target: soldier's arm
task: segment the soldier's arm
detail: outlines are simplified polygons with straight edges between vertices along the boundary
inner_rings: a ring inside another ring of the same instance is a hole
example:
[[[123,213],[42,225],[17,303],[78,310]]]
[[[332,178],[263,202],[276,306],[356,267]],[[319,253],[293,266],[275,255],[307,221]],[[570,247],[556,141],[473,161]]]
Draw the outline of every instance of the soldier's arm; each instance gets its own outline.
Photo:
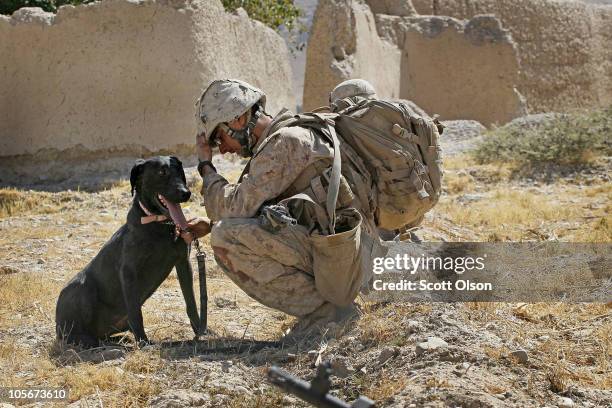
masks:
[[[308,165],[317,158],[313,151],[313,142],[314,138],[309,131],[297,128],[287,128],[281,130],[282,134],[275,136],[251,162],[249,174],[245,175],[239,184],[231,184],[222,176],[213,172],[206,174],[203,181],[202,193],[208,216],[214,220],[226,218],[253,217],[264,202],[274,199],[284,192]]]

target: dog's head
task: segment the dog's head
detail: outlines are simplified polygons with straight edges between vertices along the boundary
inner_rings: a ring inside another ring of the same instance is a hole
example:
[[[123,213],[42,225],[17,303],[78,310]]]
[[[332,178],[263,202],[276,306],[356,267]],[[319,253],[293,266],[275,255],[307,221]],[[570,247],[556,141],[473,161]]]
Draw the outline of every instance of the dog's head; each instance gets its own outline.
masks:
[[[173,156],[157,156],[146,160],[138,159],[131,170],[130,181],[133,195],[136,190],[139,200],[151,211],[158,214],[169,215],[169,207],[189,200],[191,193],[188,188],[186,182],[185,174],[180,160]]]

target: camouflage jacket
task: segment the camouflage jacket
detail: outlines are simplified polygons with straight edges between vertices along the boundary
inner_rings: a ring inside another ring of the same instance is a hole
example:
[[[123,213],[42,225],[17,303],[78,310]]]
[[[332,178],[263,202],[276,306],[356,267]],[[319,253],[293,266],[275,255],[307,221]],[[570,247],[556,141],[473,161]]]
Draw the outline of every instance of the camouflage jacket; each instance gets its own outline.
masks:
[[[214,221],[226,218],[253,218],[264,203],[275,202],[287,196],[287,192],[295,189],[294,183],[307,169],[315,167],[323,170],[331,165],[333,158],[333,149],[310,129],[299,127],[281,127],[281,122],[294,116],[290,111],[282,111],[265,130],[254,148],[254,157],[249,164],[248,172],[243,175],[239,183],[231,184],[221,175],[214,173],[207,174],[203,181],[202,193],[208,217]]]

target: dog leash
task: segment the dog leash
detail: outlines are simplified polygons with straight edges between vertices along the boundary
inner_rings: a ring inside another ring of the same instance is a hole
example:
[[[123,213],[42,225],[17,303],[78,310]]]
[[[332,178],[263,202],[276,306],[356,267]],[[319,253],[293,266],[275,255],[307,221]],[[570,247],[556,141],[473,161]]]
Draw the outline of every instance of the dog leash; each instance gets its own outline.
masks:
[[[200,292],[200,327],[202,331],[201,334],[204,334],[207,330],[207,304],[208,298],[207,293],[206,270],[206,256],[205,252],[201,248],[197,238],[193,240],[196,250],[196,257],[198,268],[198,274],[200,286],[199,288]]]

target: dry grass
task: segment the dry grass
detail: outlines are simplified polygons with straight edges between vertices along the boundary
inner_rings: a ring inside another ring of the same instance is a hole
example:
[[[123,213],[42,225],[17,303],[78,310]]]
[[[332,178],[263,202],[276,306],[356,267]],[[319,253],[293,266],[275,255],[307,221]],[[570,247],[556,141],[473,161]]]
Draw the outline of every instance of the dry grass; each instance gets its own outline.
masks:
[[[370,304],[364,305],[364,314],[358,322],[361,343],[373,346],[384,344],[390,344],[398,346],[404,346],[407,340],[405,335],[402,331],[398,331],[402,320],[410,316],[417,314],[427,314],[431,310],[431,306],[426,304],[399,304],[395,303],[384,307],[374,309]]]
[[[109,190],[96,194],[77,192],[51,193],[27,192],[11,189],[0,190],[0,218],[46,214],[53,214],[52,221],[35,227],[0,231],[0,251],[3,259],[27,259],[31,254],[30,244],[49,243],[39,256],[48,261],[58,260],[51,276],[26,270],[0,276],[0,329],[36,327],[37,331],[53,336],[53,316],[56,298],[64,281],[82,268],[123,221],[129,202],[129,182],[120,182]],[[497,233],[499,239],[516,240],[535,237],[526,232],[529,228],[541,232],[539,239],[555,235],[567,241],[612,242],[611,185],[602,183],[579,187],[571,183],[558,183],[540,191],[527,191],[512,184],[510,168],[502,165],[476,165],[471,158],[452,158],[445,164],[449,171],[445,180],[447,193],[436,210],[454,225],[459,225],[485,239]],[[549,341],[539,343],[530,353],[530,363],[540,371],[541,378],[553,392],[561,392],[574,385],[612,390],[612,325],[609,321],[610,311],[605,305],[585,304],[531,304],[518,308],[513,304],[476,302],[457,307],[470,323],[483,330],[489,322],[495,323],[500,336],[521,345],[535,342],[543,333],[551,337]],[[2,385],[25,385],[29,383],[70,388],[72,402],[84,397],[99,399],[106,406],[144,406],[156,395],[176,383],[177,369],[154,353],[143,351],[130,352],[118,366],[79,363],[71,366],[59,366],[47,350],[20,343],[18,334],[8,334],[0,344],[0,369],[3,373]],[[398,330],[403,320],[413,315],[426,316],[433,310],[431,305],[366,305],[364,315],[358,324],[359,341],[370,347],[409,345],[406,334]],[[152,340],[192,337],[177,279],[173,273],[159,290],[169,297],[152,298],[144,307],[145,326]],[[379,401],[385,401],[410,386],[409,380],[384,367],[380,372],[354,376],[359,392]],[[251,300],[241,293],[237,298],[239,309],[233,312],[214,310],[208,315],[211,327],[221,334],[236,334],[226,329],[229,322],[245,328],[253,317],[248,315]],[[278,390],[266,390],[263,394],[254,396],[247,401],[243,395],[230,395],[222,404],[231,407],[287,407],[287,401]],[[233,299],[237,289],[219,274],[208,281],[211,301],[218,295]],[[66,223],[75,228],[75,233],[88,236],[87,243],[70,253],[56,243],[72,239],[66,236]],[[506,365],[509,348],[485,346],[481,351],[489,357]],[[461,195],[474,192],[489,194],[488,199],[461,205],[457,200]],[[259,323],[248,326],[261,338],[278,335],[278,327],[257,327]],[[446,379],[433,376],[424,381],[429,388],[452,388]],[[184,206],[186,214],[203,215],[203,209],[195,199]],[[492,393],[504,392],[501,384],[485,383],[483,389]],[[237,180],[239,172],[230,174],[230,179]],[[112,208],[108,214],[100,213],[103,208]],[[585,332],[579,337],[572,337],[575,332]],[[209,236],[202,241],[209,246]],[[46,344],[51,348],[52,336]],[[91,221],[100,222],[92,228]]]
[[[443,196],[435,211],[453,224],[471,229],[483,239],[491,241],[509,241],[559,239],[564,241],[583,242],[612,242],[612,221],[610,199],[612,198],[611,187],[605,184],[582,187],[573,185],[556,185],[541,189],[518,189],[510,184],[499,184],[489,190],[487,185],[477,188],[482,197],[477,201],[466,204],[460,201],[462,195],[475,190],[474,185],[464,183],[471,175],[450,176],[450,183],[447,187],[448,195]]]
[[[34,213],[41,214],[50,214],[59,212],[65,207],[65,203],[72,199],[73,194],[67,193],[60,193],[36,192],[32,191],[26,192],[11,188],[0,189],[0,219],[10,217],[18,214],[21,215]]]
[[[29,318],[41,320],[48,320],[52,318],[55,304],[55,297],[61,287],[60,283],[52,281],[42,274],[26,274],[20,273],[16,274],[0,276],[0,328],[8,326],[22,325],[25,318]]]
[[[375,401],[384,401],[398,394],[404,390],[410,381],[405,376],[391,373],[384,370],[383,371],[374,375],[366,375],[362,380],[364,387],[362,391],[362,394],[367,396]]]

